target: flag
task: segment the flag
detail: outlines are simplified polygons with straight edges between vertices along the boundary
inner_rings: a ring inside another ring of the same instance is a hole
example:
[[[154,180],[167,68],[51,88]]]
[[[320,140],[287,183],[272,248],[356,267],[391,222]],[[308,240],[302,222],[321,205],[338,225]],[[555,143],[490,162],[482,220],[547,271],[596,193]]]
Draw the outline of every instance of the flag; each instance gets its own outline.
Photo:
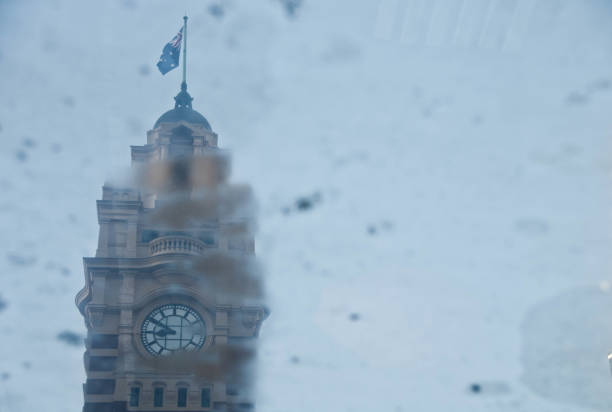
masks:
[[[162,53],[158,62],[157,66],[160,72],[164,75],[168,72],[177,67],[178,67],[183,33],[183,28],[181,28],[171,41],[166,44],[163,49]]]

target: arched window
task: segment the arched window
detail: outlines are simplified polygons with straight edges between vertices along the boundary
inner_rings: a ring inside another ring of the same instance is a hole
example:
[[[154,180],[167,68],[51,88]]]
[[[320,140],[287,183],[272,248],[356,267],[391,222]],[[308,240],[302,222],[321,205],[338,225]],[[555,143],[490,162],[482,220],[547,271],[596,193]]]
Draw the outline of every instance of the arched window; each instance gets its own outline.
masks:
[[[185,381],[180,381],[176,383],[177,389],[177,407],[185,407],[187,406],[187,402],[189,389],[189,383]]]
[[[137,381],[130,381],[132,382],[128,382],[130,389],[128,402],[130,407],[138,407],[140,402],[140,397],[142,385],[141,382]]]
[[[177,393],[177,407],[186,407],[187,405],[187,398],[188,388],[184,387],[179,387]]]
[[[164,388],[162,387],[155,387],[154,390],[154,406],[157,407],[162,407],[163,405],[164,392]]]
[[[130,388],[130,392],[129,405],[132,407],[138,407],[139,405],[140,387],[135,386]]]
[[[210,388],[203,388],[201,391],[201,407],[206,408],[210,408],[211,400],[211,393]]]

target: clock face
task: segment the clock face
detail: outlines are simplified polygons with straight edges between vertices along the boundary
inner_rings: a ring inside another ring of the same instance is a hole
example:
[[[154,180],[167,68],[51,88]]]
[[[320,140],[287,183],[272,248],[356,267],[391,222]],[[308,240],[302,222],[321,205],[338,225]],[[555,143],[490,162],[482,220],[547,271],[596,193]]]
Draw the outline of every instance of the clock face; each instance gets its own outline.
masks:
[[[150,312],[145,318],[141,327],[141,341],[148,352],[153,355],[169,355],[178,351],[192,351],[199,350],[204,343],[206,335],[206,329],[205,324],[200,314],[190,307],[186,305],[178,304],[168,304],[159,307]]]

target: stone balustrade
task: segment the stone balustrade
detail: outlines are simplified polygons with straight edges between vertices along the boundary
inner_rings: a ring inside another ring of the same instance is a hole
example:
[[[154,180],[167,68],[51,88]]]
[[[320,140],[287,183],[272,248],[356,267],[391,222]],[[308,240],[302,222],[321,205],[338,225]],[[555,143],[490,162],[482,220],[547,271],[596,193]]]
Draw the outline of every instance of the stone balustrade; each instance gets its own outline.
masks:
[[[207,247],[205,243],[197,239],[183,236],[166,236],[153,239],[149,244],[150,255],[154,256],[162,254],[179,254],[202,255]]]

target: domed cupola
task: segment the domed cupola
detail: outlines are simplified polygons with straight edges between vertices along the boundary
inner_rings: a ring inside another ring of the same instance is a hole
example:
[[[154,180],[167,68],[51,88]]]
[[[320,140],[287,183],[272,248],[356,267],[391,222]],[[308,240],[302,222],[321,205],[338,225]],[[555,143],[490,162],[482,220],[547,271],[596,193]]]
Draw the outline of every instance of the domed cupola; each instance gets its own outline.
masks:
[[[201,125],[207,130],[212,131],[210,124],[204,116],[198,112],[192,109],[192,101],[193,99],[187,91],[187,86],[186,82],[182,82],[181,87],[181,91],[174,97],[175,101],[175,105],[174,109],[167,111],[155,122],[154,129],[163,123],[176,123],[180,121]]]

